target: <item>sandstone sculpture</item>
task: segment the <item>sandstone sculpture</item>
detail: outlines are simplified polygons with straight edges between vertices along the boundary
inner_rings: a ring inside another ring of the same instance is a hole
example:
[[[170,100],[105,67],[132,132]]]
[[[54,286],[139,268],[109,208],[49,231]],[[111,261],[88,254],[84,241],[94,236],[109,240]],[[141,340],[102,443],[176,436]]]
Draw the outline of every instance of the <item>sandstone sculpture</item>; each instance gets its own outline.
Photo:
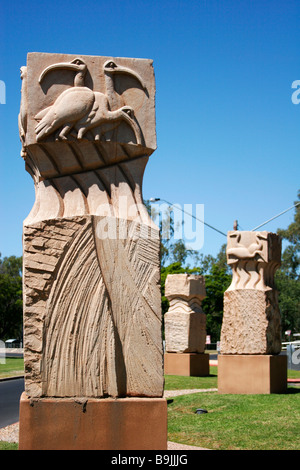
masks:
[[[164,317],[165,331],[165,373],[175,375],[187,375],[204,376],[209,374],[209,355],[204,353],[206,340],[206,316],[203,311],[201,306],[202,300],[206,297],[205,285],[203,276],[183,274],[173,274],[167,276],[165,287],[165,295],[169,301],[170,306]]]
[[[161,332],[159,230],[152,222],[143,203],[142,192],[143,173],[150,155],[156,148],[155,119],[155,87],[152,60],[36,53],[29,53],[27,67],[22,68],[22,95],[19,125],[23,156],[27,170],[34,180],[36,195],[35,203],[23,226],[24,248],[24,324],[25,392],[30,397],[161,397],[163,393],[163,356]]]
[[[26,66],[21,69],[22,89],[19,129],[26,169],[33,178],[36,196],[34,206],[23,224],[24,302],[24,342],[25,390],[20,401],[20,449],[99,449],[167,449],[167,403],[163,397],[163,356],[160,284],[160,242],[159,229],[152,221],[143,203],[142,190],[143,174],[150,155],[156,148],[155,117],[155,86],[152,60],[55,54],[29,53]]]
[[[165,327],[165,332],[166,352],[184,353],[189,352],[204,353],[206,337],[206,316],[202,309],[201,304],[206,295],[204,280],[203,276],[182,274],[167,275],[165,286],[165,297],[169,300],[170,306],[164,317]]]
[[[221,334],[221,353],[218,357],[218,393],[257,394],[281,393],[286,391],[287,381],[287,357],[279,354],[281,350],[281,340],[280,313],[278,303],[278,294],[274,285],[274,275],[281,262],[281,238],[275,234],[265,231],[261,232],[233,231],[228,233],[227,260],[232,269],[232,280],[231,284],[224,294],[224,310]]]
[[[281,240],[276,234],[265,232],[253,232],[233,231],[228,233],[227,257],[228,263],[232,269],[232,281],[230,286],[224,294],[224,311],[221,335],[221,353],[226,354],[278,354],[281,349],[280,313],[278,303],[278,294],[274,287],[274,275],[281,263]]]

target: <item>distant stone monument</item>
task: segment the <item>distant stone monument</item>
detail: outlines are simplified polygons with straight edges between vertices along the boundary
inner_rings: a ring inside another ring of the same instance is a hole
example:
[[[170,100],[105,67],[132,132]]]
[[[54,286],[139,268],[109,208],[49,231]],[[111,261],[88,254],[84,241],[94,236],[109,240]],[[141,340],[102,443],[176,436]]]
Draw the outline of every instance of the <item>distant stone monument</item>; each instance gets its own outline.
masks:
[[[277,234],[266,232],[230,231],[228,235],[227,252],[227,261],[232,269],[232,281],[230,286],[224,294],[224,311],[221,335],[221,353],[218,358],[218,389],[220,393],[268,393],[285,391],[287,382],[287,373],[286,356],[279,356],[281,349],[281,323],[278,302],[278,294],[274,285],[274,275],[281,262],[281,239]]]
[[[165,296],[170,301],[170,306],[164,317],[165,329],[165,373],[170,375],[201,376],[209,375],[209,355],[205,354],[206,332],[206,316],[202,309],[201,304],[206,295],[204,277],[199,275],[179,274],[172,274],[167,276],[165,286]]]
[[[20,449],[167,449],[167,410],[163,392],[163,353],[161,327],[160,264],[160,243],[159,230],[153,223],[143,203],[142,192],[143,174],[150,155],[156,148],[155,115],[155,84],[152,60],[38,53],[29,53],[26,67],[21,68],[22,92],[19,126],[25,168],[33,178],[36,195],[35,203],[23,226],[24,276],[24,338],[25,390],[20,403]]]

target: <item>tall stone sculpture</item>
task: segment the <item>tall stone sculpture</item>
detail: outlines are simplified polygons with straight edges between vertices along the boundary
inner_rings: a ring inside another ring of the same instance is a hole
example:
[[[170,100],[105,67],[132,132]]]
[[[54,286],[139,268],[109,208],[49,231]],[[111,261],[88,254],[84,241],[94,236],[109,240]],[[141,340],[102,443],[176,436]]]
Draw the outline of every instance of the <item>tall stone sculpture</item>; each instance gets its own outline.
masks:
[[[160,282],[160,244],[159,231],[148,215],[142,196],[142,182],[144,170],[150,156],[156,148],[155,117],[155,86],[152,60],[36,53],[29,53],[26,66],[21,68],[22,92],[19,128],[26,168],[33,178],[36,195],[35,203],[23,226],[24,276],[24,332],[25,394],[21,397],[20,420],[20,448],[50,448],[59,444],[65,448],[166,448],[166,404],[163,398],[163,355],[161,331]],[[98,416],[102,424],[92,439],[88,431],[93,416]],[[52,411],[61,410],[53,435]],[[74,404],[84,400],[84,412],[74,411]],[[145,420],[149,425],[149,432],[138,428]]]
[[[189,375],[202,376],[209,375],[209,355],[205,354],[206,332],[206,316],[202,309],[201,304],[206,295],[205,284],[203,276],[183,274],[173,274],[167,276],[165,286],[165,295],[170,303],[169,309],[164,316],[165,330],[165,374],[180,375],[191,376]]]
[[[224,311],[221,335],[221,355],[219,355],[218,388],[220,393],[267,393],[284,391],[286,386],[286,356],[279,356],[281,349],[281,328],[280,313],[278,303],[278,294],[274,285],[274,275],[281,262],[281,240],[278,235],[267,232],[232,231],[228,233],[227,254],[227,261],[232,269],[232,283],[224,294]]]

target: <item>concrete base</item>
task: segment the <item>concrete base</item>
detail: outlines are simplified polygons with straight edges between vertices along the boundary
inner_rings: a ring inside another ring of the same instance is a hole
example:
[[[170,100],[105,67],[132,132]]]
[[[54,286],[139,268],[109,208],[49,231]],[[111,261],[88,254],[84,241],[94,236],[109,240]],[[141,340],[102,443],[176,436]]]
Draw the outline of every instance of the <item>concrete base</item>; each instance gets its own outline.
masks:
[[[222,394],[258,394],[285,393],[287,389],[287,357],[283,355],[274,356],[272,355],[221,355],[218,356],[218,392]]]
[[[209,376],[209,354],[191,353],[165,353],[164,358],[164,373],[167,375],[194,376]]]
[[[89,399],[68,399],[48,398],[29,400],[24,392],[20,401],[19,446],[19,450],[167,450],[167,399],[159,398]]]

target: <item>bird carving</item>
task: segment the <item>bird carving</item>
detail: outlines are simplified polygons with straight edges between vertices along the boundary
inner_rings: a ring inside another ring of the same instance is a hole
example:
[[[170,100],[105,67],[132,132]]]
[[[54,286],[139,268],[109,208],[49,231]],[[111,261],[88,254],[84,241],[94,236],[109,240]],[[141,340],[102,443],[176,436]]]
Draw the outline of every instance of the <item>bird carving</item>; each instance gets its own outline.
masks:
[[[77,132],[77,138],[82,139],[87,131],[92,130],[94,131],[95,140],[101,140],[102,134],[113,129],[118,126],[121,121],[126,122],[133,130],[136,138],[137,144],[141,144],[141,133],[139,128],[134,119],[134,111],[132,107],[128,106],[124,106],[116,110],[112,111],[109,109],[109,105],[107,97],[101,93],[97,92],[94,92],[95,98],[94,104],[92,109],[88,115],[86,115],[75,124],[74,128]],[[101,132],[101,126],[103,127]]]
[[[261,240],[265,240],[266,238],[260,235],[256,234],[255,239],[256,237],[256,241],[247,247],[242,244],[240,244],[241,234],[237,234],[237,241],[238,245],[234,247],[230,248],[227,249],[227,255],[230,256],[230,255],[235,257],[239,259],[253,258],[257,255],[255,254],[261,253],[263,248],[263,244]]]
[[[113,129],[122,121],[128,123],[134,131],[137,143],[141,144],[141,131],[134,118],[134,110],[127,105],[111,111],[110,101],[113,101],[114,90],[111,75],[115,73],[124,73],[132,76],[136,78],[144,89],[146,89],[141,77],[135,72],[128,68],[117,65],[114,61],[110,60],[105,63],[103,68],[106,78],[106,94],[99,92],[95,92],[84,85],[84,81],[87,69],[87,66],[82,59],[77,58],[69,63],[61,63],[51,65],[44,70],[39,79],[39,83],[50,70],[60,68],[70,69],[76,71],[73,87],[63,91],[53,104],[36,115],[35,119],[39,121],[35,129],[37,137],[37,141],[41,141],[47,136],[60,129],[57,139],[62,140],[66,140],[68,135],[73,128],[77,130],[77,137],[81,140],[87,131],[108,123],[109,129]],[[101,130],[96,133],[96,138],[100,140]]]

